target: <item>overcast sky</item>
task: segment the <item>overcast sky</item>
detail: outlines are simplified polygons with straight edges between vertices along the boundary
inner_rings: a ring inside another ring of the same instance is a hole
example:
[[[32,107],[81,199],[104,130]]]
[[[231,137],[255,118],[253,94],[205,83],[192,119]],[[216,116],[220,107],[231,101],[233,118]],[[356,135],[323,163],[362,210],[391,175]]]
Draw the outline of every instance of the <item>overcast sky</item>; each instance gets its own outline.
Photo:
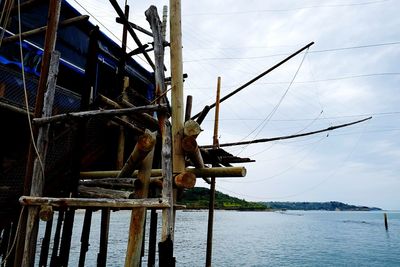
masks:
[[[335,131],[291,140],[237,147],[227,148],[230,153],[257,160],[246,165],[248,175],[244,178],[217,179],[217,190],[248,200],[263,201],[339,201],[351,204],[381,207],[385,209],[400,209],[400,107],[400,65],[400,2],[395,0],[343,0],[329,1],[309,0],[297,1],[233,0],[215,1],[211,0],[195,1],[183,0],[182,8],[184,72],[189,75],[185,83],[185,95],[193,95],[193,113],[201,111],[204,106],[215,101],[217,77],[222,76],[222,97],[311,41],[316,43],[307,52],[299,55],[222,104],[220,114],[220,143],[271,137],[312,131],[373,116],[370,121]],[[109,35],[104,26],[119,38],[122,26],[114,23],[116,14],[108,1],[82,0],[78,2],[99,20],[91,20]],[[149,30],[144,12],[150,4],[156,5],[161,15],[162,7],[169,1],[127,1],[131,8],[130,17],[132,21]],[[202,125],[204,131],[198,139],[201,145],[212,144],[214,109]],[[149,42],[145,35],[138,34],[144,42]],[[78,10],[82,10],[75,1],[70,1]],[[199,179],[197,186],[206,186]],[[131,40],[130,49],[137,48]],[[118,1],[122,7],[126,1]],[[145,66],[143,59],[137,60]]]

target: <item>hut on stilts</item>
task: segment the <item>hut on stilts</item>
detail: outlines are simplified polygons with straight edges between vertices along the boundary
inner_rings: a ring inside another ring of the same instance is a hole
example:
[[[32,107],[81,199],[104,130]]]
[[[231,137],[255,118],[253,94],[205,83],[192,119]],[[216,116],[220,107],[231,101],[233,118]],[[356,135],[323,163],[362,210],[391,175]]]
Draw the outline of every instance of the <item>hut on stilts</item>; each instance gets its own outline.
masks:
[[[161,21],[154,6],[145,11],[151,32],[129,21],[129,5],[123,10],[115,0],[109,0],[117,15],[117,22],[123,24],[123,44],[119,46],[88,21],[88,16],[80,15],[66,0],[31,0],[21,1],[7,0],[2,2],[0,53],[0,119],[2,126],[0,133],[0,243],[1,266],[68,266],[76,210],[81,209],[85,212],[81,235],[79,266],[85,266],[93,212],[101,210],[101,225],[97,266],[107,266],[110,211],[132,210],[125,261],[125,266],[139,266],[141,262],[146,212],[151,210],[148,266],[155,266],[157,246],[157,209],[162,211],[162,227],[158,245],[159,266],[175,266],[173,250],[176,200],[182,190],[194,187],[196,179],[203,179],[215,186],[215,177],[243,177],[247,171],[242,167],[232,167],[231,163],[249,162],[249,159],[234,157],[218,147],[218,141],[212,148],[200,149],[195,138],[201,133],[200,125],[210,108],[206,107],[196,120],[191,119],[191,96],[187,100],[184,110],[180,17],[180,1],[170,0],[170,41],[165,36],[167,12],[165,8]],[[165,78],[164,46],[171,46],[171,78]],[[147,71],[131,57],[142,53],[154,71]],[[151,47],[141,42],[135,31],[140,31],[153,37],[154,41]],[[126,46],[128,36],[133,38],[138,48],[128,52]],[[39,219],[46,222],[44,236],[38,236]],[[171,88],[171,100],[167,99],[168,86]],[[41,248],[35,248],[41,238]],[[40,256],[34,253],[40,249]]]

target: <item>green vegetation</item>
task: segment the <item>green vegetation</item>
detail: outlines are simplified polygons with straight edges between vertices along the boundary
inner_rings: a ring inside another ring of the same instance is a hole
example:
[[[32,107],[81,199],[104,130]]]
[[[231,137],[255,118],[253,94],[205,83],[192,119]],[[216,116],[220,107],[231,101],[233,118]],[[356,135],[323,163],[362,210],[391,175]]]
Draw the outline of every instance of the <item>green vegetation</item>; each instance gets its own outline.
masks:
[[[359,206],[351,205],[335,201],[328,202],[264,202],[262,203],[271,209],[278,210],[322,210],[333,211],[337,210],[344,211],[364,211],[381,210],[378,208],[373,207]]]
[[[362,206],[351,205],[335,201],[325,202],[251,202],[241,199],[216,191],[215,198],[215,209],[232,210],[251,210],[249,211],[262,210],[322,210],[333,211],[337,210],[344,211],[365,211],[380,210],[379,208]],[[189,209],[209,209],[209,189],[201,187],[196,187],[192,189],[184,191],[178,204],[183,204]]]
[[[216,190],[215,199],[215,209],[236,210],[266,210],[267,208],[264,204],[255,202],[249,202],[242,199],[236,198],[220,192]],[[195,188],[188,190],[184,192],[181,199],[178,203],[185,205],[189,209],[208,209],[209,205],[209,189],[200,187],[195,187]]]

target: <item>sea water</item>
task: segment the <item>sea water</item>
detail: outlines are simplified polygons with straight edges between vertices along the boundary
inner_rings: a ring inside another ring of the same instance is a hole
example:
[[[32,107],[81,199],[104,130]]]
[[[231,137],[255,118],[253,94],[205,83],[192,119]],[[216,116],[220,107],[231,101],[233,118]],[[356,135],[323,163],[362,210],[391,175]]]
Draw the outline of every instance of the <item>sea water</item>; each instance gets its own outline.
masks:
[[[388,212],[389,230],[385,230],[383,212],[306,211],[260,212],[215,211],[213,253],[212,261],[214,266],[400,266],[400,212]],[[208,211],[177,211],[176,218],[174,253],[177,266],[205,266],[205,261]],[[120,211],[111,213],[110,229],[107,266],[123,266],[127,243],[128,229],[130,218],[130,211]],[[96,211],[93,215],[89,249],[86,259],[86,266],[96,266],[96,260],[99,249],[100,213]],[[80,241],[84,212],[77,210],[72,239],[69,266],[77,266],[79,257]],[[143,259],[143,266],[147,266],[147,247]],[[43,237],[44,224],[41,224],[40,233]]]

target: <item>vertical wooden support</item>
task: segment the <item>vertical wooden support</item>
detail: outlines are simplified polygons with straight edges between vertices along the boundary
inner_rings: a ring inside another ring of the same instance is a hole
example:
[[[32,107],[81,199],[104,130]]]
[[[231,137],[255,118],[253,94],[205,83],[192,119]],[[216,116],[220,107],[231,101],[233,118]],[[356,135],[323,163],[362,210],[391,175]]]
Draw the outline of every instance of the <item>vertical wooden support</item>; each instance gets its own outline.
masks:
[[[100,240],[100,248],[97,259],[97,266],[100,267],[105,267],[106,265],[107,256],[108,244],[109,224],[110,216],[110,208],[102,208],[101,213],[101,219]]]
[[[49,70],[51,53],[54,51],[61,7],[61,0],[51,0],[49,5],[46,35],[45,34],[44,50],[41,67],[41,72],[36,98],[34,117],[40,117],[43,109],[43,102]],[[24,213],[20,222],[21,227],[21,231],[18,238],[15,251],[14,266],[19,267],[21,266],[22,262],[25,244],[25,231],[27,224],[27,212]],[[34,165],[35,153],[32,141],[29,146],[25,173],[23,193],[25,195],[29,195],[32,181],[33,165]],[[33,126],[33,134],[36,139],[38,130],[37,127]]]
[[[59,257],[58,258],[60,266],[68,266],[70,249],[71,245],[71,240],[73,228],[73,224],[75,216],[75,209],[71,208],[69,208],[65,213],[65,217],[62,232],[61,242],[60,249]]]
[[[50,266],[57,266],[61,265],[59,263],[58,253],[60,240],[61,230],[64,218],[64,210],[60,210],[58,213],[58,215],[56,229],[54,237],[53,248],[50,264]]]
[[[386,231],[388,231],[388,222],[387,213],[384,213],[384,223]]]
[[[213,228],[214,215],[215,197],[215,177],[211,177],[210,195],[209,206],[208,228],[207,235],[207,239],[206,262],[206,267],[212,266],[212,250]],[[218,77],[217,88],[216,100],[215,119],[214,127],[213,144],[213,148],[215,149],[219,147],[218,137],[219,119],[219,111],[220,95],[221,79],[222,78]]]
[[[158,215],[156,209],[151,209],[150,221],[149,238],[148,260],[148,267],[152,267],[155,266],[156,247],[157,231],[157,225]]]
[[[34,162],[33,173],[30,196],[42,196],[45,182],[45,165],[48,141],[48,134],[50,125],[45,125],[39,129],[37,144],[37,150],[38,156]],[[28,215],[26,229],[24,249],[24,253],[21,266],[29,267],[34,264],[35,256],[36,242],[38,231],[38,221],[39,207],[28,207]],[[51,56],[50,69],[48,79],[48,85],[44,101],[43,112],[43,117],[47,117],[52,115],[53,106],[59,61],[60,53],[54,51]]]
[[[162,211],[162,226],[161,241],[159,244],[159,267],[175,266],[175,259],[173,256],[173,247],[174,225],[174,214],[173,203],[174,199],[173,194],[173,183],[172,160],[172,141],[171,126],[169,122],[165,121],[164,127],[162,133],[162,162],[163,184],[162,197],[168,199],[171,207]]]
[[[127,267],[140,266],[144,237],[144,230],[146,214],[146,208],[137,208],[132,210],[131,217],[127,250],[125,261],[125,266]],[[142,162],[138,174],[138,178],[141,183],[141,188],[135,192],[137,198],[147,198],[148,196],[149,186],[153,160],[155,142],[153,142],[153,147],[151,151]],[[156,132],[152,133],[151,134],[154,139],[156,139]]]
[[[173,170],[175,174],[184,171],[185,167],[184,154],[181,147],[181,140],[183,137],[183,121],[184,117],[183,90],[183,74],[182,51],[181,15],[181,0],[170,0],[170,36],[171,78],[171,83],[172,89],[171,98],[172,110],[173,110],[172,119],[173,165]]]
[[[78,266],[80,267],[84,267],[85,266],[86,252],[88,251],[89,245],[90,230],[91,226],[92,216],[93,211],[90,209],[86,209],[84,219],[82,230],[81,239],[81,246]]]
[[[47,265],[49,250],[49,248],[51,236],[53,221],[53,217],[51,217],[51,219],[46,222],[46,227],[45,234],[43,239],[42,244],[40,255],[39,266],[42,267],[46,267]]]
[[[163,113],[159,113],[158,116],[161,136],[162,138],[162,167],[163,185],[162,196],[168,199],[171,207],[162,211],[162,230],[161,241],[159,244],[159,266],[175,266],[175,260],[173,256],[173,236],[174,228],[173,193],[172,146],[171,125],[168,120],[168,114]],[[165,88],[163,63],[164,53],[163,40],[161,30],[161,23],[157,13],[156,7],[152,6],[145,12],[146,17],[150,24],[153,33],[154,39],[155,69],[156,87],[157,94],[160,95],[165,92]],[[183,135],[183,116],[182,101],[180,101],[181,107],[174,112],[180,113],[181,125],[181,131]],[[181,73],[178,79],[183,83],[182,76],[182,68]],[[176,75],[176,65],[173,73]],[[165,97],[159,101],[165,102]],[[183,161],[183,152],[181,156]],[[179,169],[179,165],[175,166]],[[173,102],[177,105],[176,101]],[[184,161],[183,164],[183,170],[184,168]]]

